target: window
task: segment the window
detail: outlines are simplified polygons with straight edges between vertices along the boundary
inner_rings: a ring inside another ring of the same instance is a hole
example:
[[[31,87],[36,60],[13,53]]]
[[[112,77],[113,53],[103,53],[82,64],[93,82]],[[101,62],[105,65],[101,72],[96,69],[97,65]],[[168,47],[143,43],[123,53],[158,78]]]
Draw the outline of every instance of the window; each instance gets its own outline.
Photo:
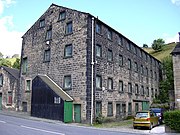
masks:
[[[2,88],[3,84],[3,76],[4,75],[0,74],[0,85]]]
[[[40,29],[41,28],[45,26],[45,19],[41,19],[43,20],[40,20],[39,25]]]
[[[119,55],[119,66],[123,66],[123,56],[121,55]]]
[[[66,45],[64,51],[64,57],[72,57],[72,44],[68,45]]]
[[[131,61],[132,60],[128,59],[128,69],[131,70]]]
[[[101,34],[101,25],[98,23],[96,23],[96,32],[99,34]]]
[[[134,69],[137,73],[138,71],[138,65],[136,61],[134,64]]]
[[[135,112],[138,112],[139,110],[139,104],[137,103],[135,103]]]
[[[96,75],[96,87],[97,89],[101,89],[102,87],[102,77],[100,75]]]
[[[45,49],[44,56],[44,62],[49,62],[50,60],[50,49],[46,50]]]
[[[68,76],[64,76],[64,88],[67,89],[71,89],[72,85],[71,79],[71,75],[66,75]]]
[[[108,78],[108,90],[113,90],[113,79],[112,78]]]
[[[28,66],[27,68],[28,64],[27,66],[27,57],[25,57],[24,59],[23,57],[22,64],[23,62],[22,67],[22,73],[26,73],[27,71]]]
[[[113,61],[113,54],[112,50],[108,49],[108,61]]]
[[[121,45],[122,45],[122,39],[119,35],[118,37],[118,44]]]
[[[66,34],[71,34],[73,31],[72,26],[72,22],[70,22],[66,24]]]
[[[64,20],[66,17],[66,12],[65,11],[61,11],[59,14],[59,16],[58,20]]]
[[[26,80],[26,91],[30,91],[31,89],[31,80]]]
[[[132,84],[130,83],[128,83],[128,93],[132,93]]]
[[[157,73],[155,71],[154,74],[155,80],[157,80]]]
[[[144,86],[141,86],[141,94],[144,95],[145,95]]]
[[[11,105],[12,103],[12,92],[10,90],[8,93],[8,99],[7,104]]]
[[[151,88],[151,97],[155,98],[154,97],[154,90],[155,89]]]
[[[153,72],[154,71],[150,70],[151,78],[153,78]]]
[[[47,29],[46,36],[46,40],[51,40],[52,38],[52,29],[51,27],[48,31]]]
[[[108,39],[112,40],[112,30],[111,32],[108,28],[107,33],[107,35]]]
[[[113,106],[112,102],[108,102],[108,109],[107,116],[113,116]]]
[[[102,115],[102,102],[98,101],[96,103],[96,117],[100,115],[101,113]]]
[[[132,103],[128,103],[128,115],[131,115],[132,113]]]
[[[147,95],[149,98],[149,88],[147,86],[146,90],[147,88]]]
[[[135,93],[138,94],[139,94],[139,91],[138,84],[135,84]]]
[[[127,50],[131,50],[131,45],[128,41],[126,45],[127,46]]]
[[[102,57],[102,50],[101,45],[97,44],[96,45],[96,56],[101,57]]]
[[[54,104],[60,104],[61,102],[61,98],[59,97],[54,97]]]
[[[123,81],[120,80],[119,83],[119,92],[123,92],[124,91],[123,88]]]
[[[116,115],[117,117],[121,116],[121,104],[117,103],[119,104],[116,104]]]

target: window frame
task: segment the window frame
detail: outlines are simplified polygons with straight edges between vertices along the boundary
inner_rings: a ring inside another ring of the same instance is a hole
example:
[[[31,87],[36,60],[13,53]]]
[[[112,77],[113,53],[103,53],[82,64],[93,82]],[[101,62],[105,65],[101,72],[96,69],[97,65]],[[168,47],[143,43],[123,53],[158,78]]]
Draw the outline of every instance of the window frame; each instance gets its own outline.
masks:
[[[29,79],[27,79],[25,83],[26,83],[25,85],[26,87],[25,86],[25,91],[31,91],[32,87],[32,81]],[[28,87],[29,87],[29,88],[28,89]]]
[[[25,56],[22,60],[23,64],[22,65],[22,74],[26,74],[28,69],[28,58],[26,57]]]
[[[70,21],[66,23],[65,32],[66,35],[72,34],[73,32],[73,23],[74,22]]]
[[[128,82],[128,93],[132,94],[132,83],[130,82]]]
[[[44,49],[44,55],[43,62],[50,62],[51,56],[51,50],[50,49],[46,49],[45,51]]]
[[[110,40],[112,40],[112,32],[109,27],[107,30],[107,38]]]
[[[138,84],[135,84],[135,94],[138,95],[139,95],[139,88]]]
[[[46,31],[46,36],[45,40],[47,41],[52,40],[52,27],[50,28]]]
[[[128,58],[128,70],[131,70],[132,68],[132,64],[131,59]]]
[[[45,27],[45,19],[41,19],[39,22],[39,28],[41,28]]]
[[[119,66],[123,66],[123,57],[120,53],[119,56]]]
[[[59,12],[58,21],[61,21],[66,19],[66,11],[64,10],[65,11],[61,11]]]
[[[96,44],[96,57],[103,57],[102,56],[102,46],[100,44]],[[99,47],[100,51],[100,56],[99,56],[97,52],[99,51],[97,51]]]
[[[107,117],[109,117],[113,116],[113,103],[112,102],[108,102],[107,109]]]
[[[102,90],[102,76],[100,75],[96,75],[96,89],[98,90]],[[101,79],[100,80],[100,87],[97,87],[98,82],[97,84],[97,78]]]
[[[119,80],[119,90],[118,88],[119,92],[124,92],[124,86],[122,85],[124,85],[122,80]]]
[[[113,78],[109,77],[108,77],[107,81],[108,79],[107,86],[109,87],[107,87],[109,91],[113,91]],[[110,83],[111,81],[111,85]],[[111,88],[110,89],[110,87],[111,87]]]
[[[109,62],[113,62],[113,52],[110,48],[109,50],[108,48],[107,59]]]
[[[71,44],[67,44],[69,45],[65,45],[64,50],[64,56],[65,58],[69,58],[73,56],[73,45]],[[68,51],[67,53],[67,50],[69,46],[71,48],[70,53],[70,55],[67,55]]]
[[[72,88],[72,79],[71,75],[65,75],[64,77],[64,81],[63,86],[65,90],[71,90]],[[66,87],[66,82],[67,84],[66,79],[66,78],[70,78],[70,87]]]
[[[102,32],[102,25],[100,23],[96,23],[96,33],[101,34]]]
[[[96,101],[96,117],[100,116],[102,113],[102,102],[100,101]]]

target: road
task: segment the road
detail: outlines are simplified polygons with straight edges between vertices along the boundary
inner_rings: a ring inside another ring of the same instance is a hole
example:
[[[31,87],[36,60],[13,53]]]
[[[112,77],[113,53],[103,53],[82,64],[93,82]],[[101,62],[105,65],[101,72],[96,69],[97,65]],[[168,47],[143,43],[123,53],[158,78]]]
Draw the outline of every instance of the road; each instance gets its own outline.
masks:
[[[132,133],[128,133],[113,131],[104,130],[88,127],[75,126],[75,125],[60,123],[50,123],[41,121],[26,119],[10,116],[8,116],[0,114],[0,135],[132,135]],[[133,134],[137,135],[134,133],[133,133]],[[136,134],[138,135],[138,133]]]

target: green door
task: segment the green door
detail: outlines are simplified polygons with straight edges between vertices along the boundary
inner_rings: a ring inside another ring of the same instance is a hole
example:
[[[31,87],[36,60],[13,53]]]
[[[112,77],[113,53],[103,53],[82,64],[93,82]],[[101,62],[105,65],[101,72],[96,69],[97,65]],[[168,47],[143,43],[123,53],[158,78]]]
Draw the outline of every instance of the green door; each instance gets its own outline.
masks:
[[[74,104],[74,118],[75,122],[80,123],[81,121],[81,105],[79,104]]]
[[[0,111],[2,108],[2,94],[0,94]]]
[[[72,109],[73,105],[72,107],[72,101],[67,102],[69,101],[64,101],[64,122],[72,122]]]
[[[149,110],[149,102],[145,101],[143,101],[142,104],[142,110]]]

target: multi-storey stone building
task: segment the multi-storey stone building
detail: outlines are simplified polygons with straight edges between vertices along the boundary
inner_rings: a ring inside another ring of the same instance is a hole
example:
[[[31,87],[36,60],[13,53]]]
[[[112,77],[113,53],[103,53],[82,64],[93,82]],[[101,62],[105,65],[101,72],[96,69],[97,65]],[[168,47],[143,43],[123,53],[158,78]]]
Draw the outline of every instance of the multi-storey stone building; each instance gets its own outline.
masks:
[[[3,66],[0,66],[0,111],[1,109],[4,110],[14,110],[14,111],[18,109],[17,103],[17,99],[18,95],[17,95],[19,88],[19,70]]]
[[[174,81],[174,85],[175,91],[174,89],[175,101],[175,107],[176,109],[180,109],[180,65],[179,67],[180,63],[180,31],[179,34],[179,44],[178,42],[174,49],[171,53],[173,57],[172,56],[173,60],[173,65]]]
[[[34,84],[32,80],[40,74],[46,75],[68,95],[73,99],[73,118],[75,122],[84,121],[88,121],[96,116],[100,113],[106,117],[117,118],[115,117],[123,118],[124,116],[131,115],[137,110],[148,109],[148,107],[151,103],[153,98],[159,93],[160,66],[160,62],[142,49],[126,37],[97,18],[88,13],[82,12],[75,10],[52,4],[48,9],[35,23],[23,36],[21,62],[22,60],[21,68],[20,91],[21,95],[19,100],[22,107],[29,112],[32,112],[31,107],[33,107],[31,103],[33,87]]]

